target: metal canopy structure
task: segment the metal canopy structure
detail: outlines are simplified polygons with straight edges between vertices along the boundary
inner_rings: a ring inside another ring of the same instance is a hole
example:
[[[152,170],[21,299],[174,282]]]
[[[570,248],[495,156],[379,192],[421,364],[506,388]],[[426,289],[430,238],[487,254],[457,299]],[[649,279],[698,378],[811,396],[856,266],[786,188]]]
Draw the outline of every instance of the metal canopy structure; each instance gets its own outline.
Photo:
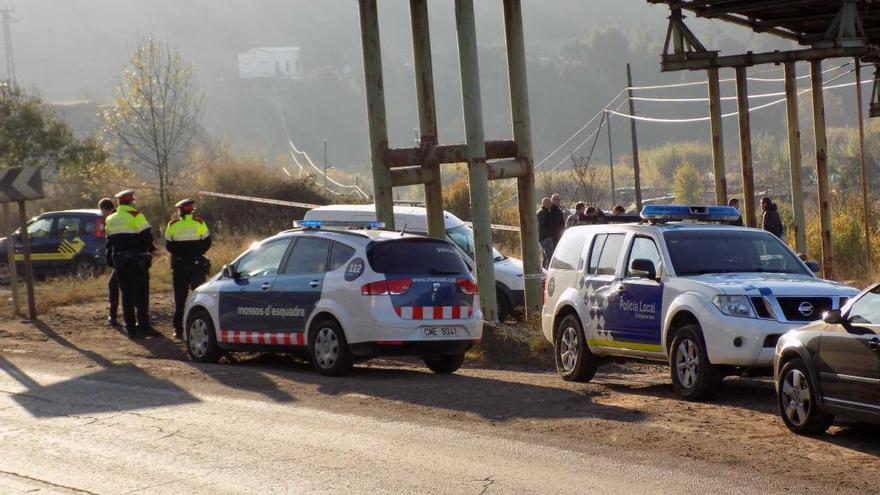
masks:
[[[859,129],[863,127],[860,71],[862,62],[878,64],[880,57],[880,0],[646,0],[653,4],[666,4],[671,12],[661,59],[662,71],[707,70],[711,136],[717,203],[726,204],[727,190],[722,127],[719,69],[734,68],[739,118],[740,156],[743,190],[743,202],[746,224],[752,227],[756,225],[747,79],[747,68],[762,64],[784,64],[790,150],[791,190],[796,249],[805,253],[806,246],[802,190],[800,136],[795,78],[797,62],[810,62],[811,95],[822,254],[823,276],[833,278],[830,184],[829,180],[822,69],[823,60],[835,58],[855,58],[858,87]],[[793,40],[802,46],[792,50],[724,55],[706,48],[686,24],[686,12],[697,18],[715,19],[747,27],[755,31]],[[880,117],[880,72],[875,68],[874,86],[870,106],[870,117]],[[870,240],[867,186],[863,184],[867,247]],[[862,177],[865,182],[864,140],[862,138]],[[869,248],[866,252],[867,264],[872,264]]]

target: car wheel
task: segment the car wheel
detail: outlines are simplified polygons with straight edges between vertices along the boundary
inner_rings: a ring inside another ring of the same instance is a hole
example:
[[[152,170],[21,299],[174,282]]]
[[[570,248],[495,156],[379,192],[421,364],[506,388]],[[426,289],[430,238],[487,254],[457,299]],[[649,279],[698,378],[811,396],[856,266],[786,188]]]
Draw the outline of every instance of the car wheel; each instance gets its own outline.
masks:
[[[87,280],[95,278],[97,275],[97,266],[93,261],[86,259],[81,259],[75,262],[73,272],[78,279],[83,280]]]
[[[693,324],[680,328],[673,339],[669,357],[672,382],[675,390],[682,398],[692,401],[698,401],[710,399],[716,395],[720,388],[723,378],[722,369],[709,361],[699,325]]]
[[[778,394],[779,410],[785,424],[792,431],[799,434],[817,434],[826,431],[833,422],[833,416],[820,410],[818,406],[816,389],[804,362],[800,359],[793,359],[785,364],[780,373],[780,383]]]
[[[343,376],[351,371],[353,364],[353,358],[347,344],[347,340],[341,327],[337,322],[328,319],[321,321],[309,335],[309,353],[314,367],[319,373],[329,376]]]
[[[562,319],[556,329],[556,338],[554,344],[554,351],[557,370],[565,381],[589,382],[595,374],[598,366],[598,359],[590,350],[587,344],[581,324],[576,315],[570,314]]]
[[[197,362],[203,362],[216,363],[220,359],[222,352],[217,343],[213,322],[210,316],[206,311],[201,310],[197,310],[192,312],[188,319],[186,339],[188,353],[193,360]]]
[[[432,372],[439,374],[449,374],[453,373],[459,369],[463,363],[465,356],[464,354],[456,354],[423,359],[426,365]]]
[[[512,309],[511,304],[507,296],[501,291],[497,289],[497,306],[498,320],[503,323],[510,315]]]

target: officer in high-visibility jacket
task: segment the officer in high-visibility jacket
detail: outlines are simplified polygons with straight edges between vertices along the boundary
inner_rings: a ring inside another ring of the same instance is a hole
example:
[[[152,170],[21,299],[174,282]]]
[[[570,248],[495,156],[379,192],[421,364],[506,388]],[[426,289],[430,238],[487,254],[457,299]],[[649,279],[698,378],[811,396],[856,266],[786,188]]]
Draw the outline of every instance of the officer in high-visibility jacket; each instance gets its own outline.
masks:
[[[149,304],[149,269],[152,258],[152,253],[155,249],[151,227],[145,216],[134,208],[134,190],[129,189],[115,194],[118,204],[116,211],[105,219],[105,229],[107,237],[107,262],[114,267],[121,292],[124,326],[129,338],[139,338],[152,331],[148,312]]]
[[[188,291],[197,287],[205,281],[209,267],[209,261],[203,256],[211,248],[212,240],[208,227],[204,220],[194,215],[194,201],[190,199],[183,199],[175,205],[178,211],[177,217],[168,223],[165,234],[166,248],[171,256],[171,265],[175,305],[173,319],[176,338],[183,338],[183,318]]]

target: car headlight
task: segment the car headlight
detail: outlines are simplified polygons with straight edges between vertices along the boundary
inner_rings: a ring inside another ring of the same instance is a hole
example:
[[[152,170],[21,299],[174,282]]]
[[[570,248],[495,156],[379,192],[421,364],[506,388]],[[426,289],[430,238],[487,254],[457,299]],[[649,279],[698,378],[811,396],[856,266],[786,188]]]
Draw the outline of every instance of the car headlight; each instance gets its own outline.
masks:
[[[756,318],[755,312],[747,296],[736,296],[718,295],[713,298],[714,305],[724,314],[730,316],[749,318]]]

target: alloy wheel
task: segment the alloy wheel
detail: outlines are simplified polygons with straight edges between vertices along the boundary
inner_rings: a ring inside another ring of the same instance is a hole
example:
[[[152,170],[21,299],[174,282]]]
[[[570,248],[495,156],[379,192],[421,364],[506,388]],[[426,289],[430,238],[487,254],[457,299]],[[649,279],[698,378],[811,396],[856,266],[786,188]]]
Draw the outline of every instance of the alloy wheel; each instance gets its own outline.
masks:
[[[797,369],[792,369],[785,375],[782,386],[784,412],[789,421],[793,424],[800,427],[807,423],[812,407],[812,403],[809,383],[803,373]]]
[[[339,341],[333,329],[325,327],[319,330],[315,338],[314,349],[315,359],[321,368],[327,369],[333,367],[337,360],[339,355]]]
[[[577,363],[579,352],[579,338],[577,330],[573,326],[569,326],[564,329],[560,343],[560,356],[563,369],[567,372],[573,370]]]
[[[699,367],[699,357],[697,345],[691,339],[686,339],[681,341],[676,351],[675,363],[677,376],[678,380],[682,387],[690,389],[696,384]]]
[[[190,349],[192,354],[200,358],[204,356],[207,351],[209,343],[209,331],[207,323],[202,318],[196,318],[190,325],[188,340]]]

